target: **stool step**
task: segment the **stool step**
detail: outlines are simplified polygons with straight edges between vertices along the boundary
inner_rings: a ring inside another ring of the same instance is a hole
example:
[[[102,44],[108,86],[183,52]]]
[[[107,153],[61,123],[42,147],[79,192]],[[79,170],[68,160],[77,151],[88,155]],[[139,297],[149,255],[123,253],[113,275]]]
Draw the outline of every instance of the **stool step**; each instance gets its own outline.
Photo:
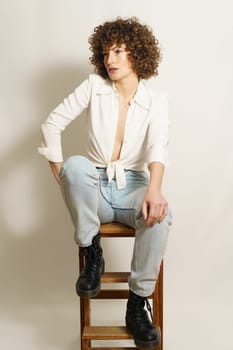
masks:
[[[101,350],[137,350],[135,349],[139,350],[138,349],[137,347],[114,347],[110,346],[112,347],[93,347],[88,349]]]
[[[102,275],[101,280],[102,283],[126,283],[128,282],[129,272],[107,272]]]
[[[95,297],[93,298],[98,299],[128,299],[129,293],[129,291],[128,290],[120,289],[102,289],[99,294]]]
[[[85,340],[109,340],[118,339],[116,340],[123,339],[132,339],[132,335],[129,332],[125,326],[85,326],[84,329],[82,338]]]
[[[102,289],[98,295],[92,298],[95,299],[128,299],[129,294],[129,290],[125,289]],[[151,295],[146,298],[152,299],[154,295],[153,292]]]

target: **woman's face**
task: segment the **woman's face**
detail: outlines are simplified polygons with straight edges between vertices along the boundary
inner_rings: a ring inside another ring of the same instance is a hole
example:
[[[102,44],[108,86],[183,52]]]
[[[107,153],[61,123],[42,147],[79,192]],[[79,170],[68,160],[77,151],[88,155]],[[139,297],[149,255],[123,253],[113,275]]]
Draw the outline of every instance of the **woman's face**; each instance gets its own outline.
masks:
[[[124,44],[119,45],[115,44],[107,50],[103,52],[104,58],[104,64],[107,71],[110,79],[114,81],[118,81],[130,77],[131,75],[135,75],[135,73],[132,67],[132,64],[128,56],[129,51],[126,51],[126,45]]]

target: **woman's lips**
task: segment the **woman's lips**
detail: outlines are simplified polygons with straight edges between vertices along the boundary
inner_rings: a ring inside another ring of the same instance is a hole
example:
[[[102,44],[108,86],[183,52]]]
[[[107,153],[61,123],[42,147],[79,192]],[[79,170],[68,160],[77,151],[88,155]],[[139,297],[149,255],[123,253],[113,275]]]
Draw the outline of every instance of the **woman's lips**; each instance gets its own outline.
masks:
[[[117,72],[118,68],[109,68],[108,71],[110,74]]]

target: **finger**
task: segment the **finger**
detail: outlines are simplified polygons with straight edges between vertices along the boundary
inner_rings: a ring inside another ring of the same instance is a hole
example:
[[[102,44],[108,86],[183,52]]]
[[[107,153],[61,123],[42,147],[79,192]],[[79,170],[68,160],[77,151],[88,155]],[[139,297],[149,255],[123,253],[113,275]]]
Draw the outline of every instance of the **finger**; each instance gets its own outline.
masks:
[[[148,219],[148,223],[150,226],[154,226],[157,223],[161,222],[165,216],[167,211],[164,205],[157,205],[153,207],[151,207],[151,209],[150,214]]]
[[[147,226],[151,226],[151,227],[155,225],[158,221],[158,220],[152,217],[153,218],[148,219],[147,222]]]
[[[153,204],[150,208],[149,216],[152,222],[156,222],[155,221],[157,222],[160,217],[160,207],[158,205],[154,205],[153,207]]]
[[[148,217],[148,210],[147,203],[144,201],[142,205],[142,212],[144,220],[146,221]]]
[[[56,174],[55,178],[56,178],[57,183],[60,185],[61,182],[60,177],[60,176]]]
[[[159,222],[159,223],[163,221],[167,214],[168,209],[168,205],[165,205],[163,208],[162,212],[161,210],[161,215],[158,222]]]
[[[154,216],[149,216],[147,221],[147,225],[149,226],[153,226],[154,225],[158,222],[158,218]]]
[[[152,226],[157,222],[158,218],[157,219],[158,214],[158,210],[155,205],[150,205],[149,210],[147,221],[147,226]]]
[[[166,214],[163,214],[158,221],[158,223],[161,223],[164,219],[166,216]]]

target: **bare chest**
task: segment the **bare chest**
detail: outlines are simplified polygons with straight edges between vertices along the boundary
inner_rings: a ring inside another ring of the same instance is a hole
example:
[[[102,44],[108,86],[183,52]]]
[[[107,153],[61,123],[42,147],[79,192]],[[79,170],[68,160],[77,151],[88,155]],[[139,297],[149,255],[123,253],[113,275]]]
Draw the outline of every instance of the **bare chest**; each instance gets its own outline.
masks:
[[[111,161],[115,161],[119,159],[124,139],[125,127],[127,117],[127,113],[129,108],[129,104],[124,102],[120,102],[119,107],[118,119],[117,124],[116,132],[115,137],[113,152]]]

